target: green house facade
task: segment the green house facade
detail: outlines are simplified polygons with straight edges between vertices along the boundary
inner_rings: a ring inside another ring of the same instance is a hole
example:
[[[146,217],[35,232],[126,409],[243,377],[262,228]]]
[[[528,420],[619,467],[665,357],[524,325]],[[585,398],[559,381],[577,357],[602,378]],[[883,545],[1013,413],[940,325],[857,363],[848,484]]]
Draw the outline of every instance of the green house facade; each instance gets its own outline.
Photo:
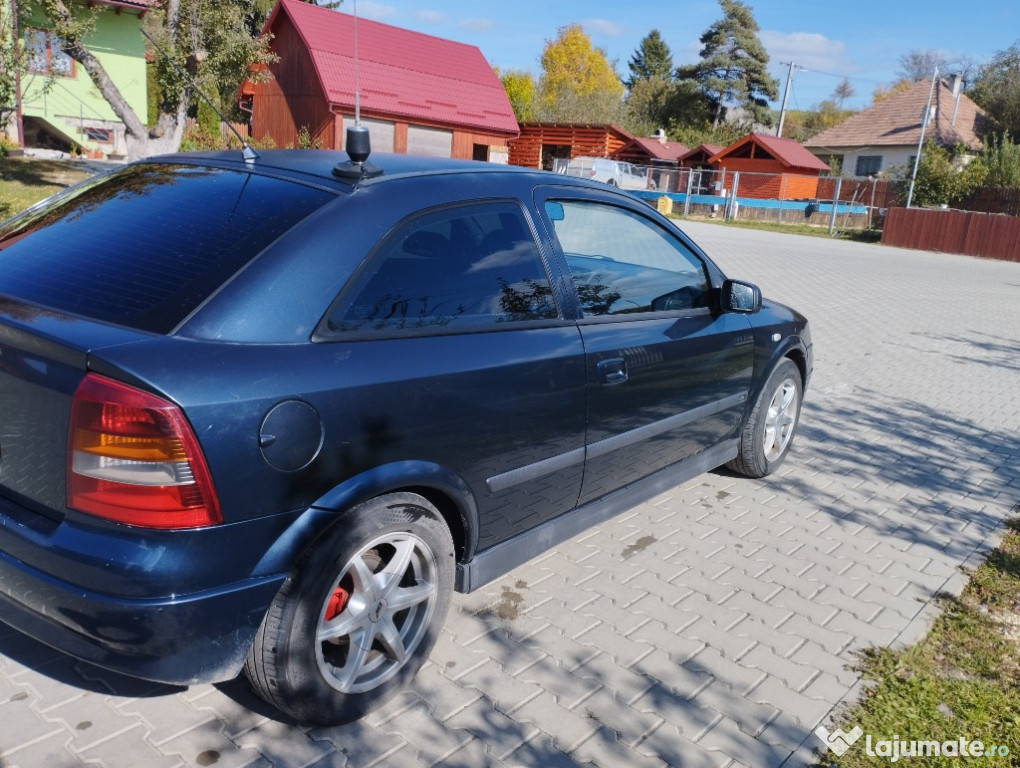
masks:
[[[25,47],[26,65],[20,84],[22,143],[27,147],[79,148],[92,157],[120,156],[126,153],[124,126],[95,86],[83,67],[60,50],[60,41],[44,16],[36,15],[20,25],[19,38]],[[101,8],[94,31],[86,45],[97,57],[126,100],[144,122],[147,110],[145,39],[140,30],[145,13],[149,10],[149,1],[125,2],[91,2]]]

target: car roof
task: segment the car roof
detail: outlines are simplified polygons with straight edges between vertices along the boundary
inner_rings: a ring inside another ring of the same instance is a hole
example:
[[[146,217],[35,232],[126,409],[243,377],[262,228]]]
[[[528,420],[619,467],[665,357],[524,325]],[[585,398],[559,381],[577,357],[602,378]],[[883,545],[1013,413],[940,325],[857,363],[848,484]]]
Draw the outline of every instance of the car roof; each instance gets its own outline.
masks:
[[[209,165],[277,174],[335,187],[350,189],[355,180],[334,175],[333,168],[348,163],[349,157],[344,151],[304,149],[259,150],[259,157],[249,163],[245,161],[240,150],[177,153],[150,158],[141,162],[152,162],[197,165]],[[372,153],[367,163],[381,170],[381,175],[363,177],[357,183],[362,186],[410,176],[466,173],[470,174],[541,175],[547,182],[553,179],[590,186],[589,182],[543,171],[498,163],[387,153]]]

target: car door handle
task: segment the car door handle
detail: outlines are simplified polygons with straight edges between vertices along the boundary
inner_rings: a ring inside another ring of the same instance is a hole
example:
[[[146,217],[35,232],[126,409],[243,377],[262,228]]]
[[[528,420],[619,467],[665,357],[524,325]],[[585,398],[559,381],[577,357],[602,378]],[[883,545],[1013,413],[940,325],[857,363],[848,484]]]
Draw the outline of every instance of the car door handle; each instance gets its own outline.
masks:
[[[606,385],[615,385],[625,383],[628,379],[628,375],[626,363],[623,358],[612,358],[598,362],[597,367],[599,377],[602,383]]]

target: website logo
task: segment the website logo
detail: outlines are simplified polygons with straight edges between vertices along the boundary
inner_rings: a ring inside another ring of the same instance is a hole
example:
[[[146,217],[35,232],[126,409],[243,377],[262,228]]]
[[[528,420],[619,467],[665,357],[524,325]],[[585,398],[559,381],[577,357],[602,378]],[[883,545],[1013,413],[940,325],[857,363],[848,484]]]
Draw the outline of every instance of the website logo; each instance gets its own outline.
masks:
[[[980,740],[973,740],[963,737],[941,741],[935,739],[921,740],[902,738],[896,733],[892,739],[880,739],[875,741],[869,733],[864,740],[864,751],[867,756],[885,758],[892,764],[904,759],[917,757],[928,758],[935,756],[959,758],[1002,757],[1011,755],[1009,746],[1002,744],[987,744]],[[848,733],[839,728],[832,732],[820,725],[813,733],[837,756],[843,756],[864,734],[860,727],[856,726]]]
[[[848,734],[841,729],[837,729],[833,732],[831,732],[823,726],[819,726],[814,732],[816,736],[826,744],[829,749],[837,756],[841,756],[863,735],[863,731],[859,726],[855,726]]]

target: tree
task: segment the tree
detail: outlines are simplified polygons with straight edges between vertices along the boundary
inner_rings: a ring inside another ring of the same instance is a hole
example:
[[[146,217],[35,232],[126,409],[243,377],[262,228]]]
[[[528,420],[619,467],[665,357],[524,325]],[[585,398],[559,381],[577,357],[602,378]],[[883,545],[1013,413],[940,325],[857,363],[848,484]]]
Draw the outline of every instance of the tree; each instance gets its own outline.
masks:
[[[1020,136],[1020,39],[1009,48],[996,53],[988,64],[981,69],[970,95],[999,125],[1002,130],[1013,136]]]
[[[630,77],[626,82],[628,89],[632,89],[636,82],[643,80],[657,79],[665,82],[673,79],[673,61],[669,47],[662,38],[658,29],[653,29],[648,35],[643,38],[638,48],[632,56],[629,63]]]
[[[772,115],[767,102],[778,97],[778,81],[769,75],[767,69],[769,57],[758,36],[759,27],[749,6],[738,0],[718,0],[724,15],[707,29],[701,37],[700,63],[680,68],[676,74],[679,79],[696,81],[715,108],[712,127],[717,127],[722,118],[725,104],[735,102],[744,107],[754,121],[771,125]]]
[[[992,137],[986,145],[980,158],[987,172],[984,183],[989,186],[1020,188],[1020,145],[1012,142],[1007,134],[996,139]]]
[[[951,62],[944,52],[931,49],[915,49],[899,57],[900,69],[897,73],[897,78],[911,83],[931,79],[936,66],[941,74],[947,74],[947,69]]]
[[[844,78],[835,88],[833,94],[833,99],[837,104],[840,111],[844,110],[844,104],[846,99],[852,98],[856,95],[856,91],[848,78]]]
[[[537,85],[533,77],[530,73],[520,70],[511,70],[500,74],[497,68],[496,72],[506,92],[517,121],[525,123],[534,121],[536,116]]]
[[[576,24],[560,28],[556,40],[547,41],[541,57],[542,71],[539,86],[538,118],[551,121],[604,123],[616,120],[620,113],[623,85],[603,51],[595,48],[581,26]]]
[[[83,67],[113,111],[125,126],[128,157],[132,159],[178,150],[183,135],[187,112],[193,101],[196,83],[207,94],[231,93],[248,74],[253,65],[270,63],[274,56],[268,52],[269,39],[252,38],[245,26],[246,0],[225,0],[216,4],[197,0],[163,0],[145,16],[146,30],[165,54],[156,56],[156,75],[160,96],[155,125],[148,129],[143,118],[135,113],[88,45],[100,14],[111,11],[109,6],[99,4],[92,8],[69,4],[61,0],[42,0],[37,4],[63,42],[63,51]]]
[[[693,83],[650,78],[636,81],[627,94],[622,118],[623,126],[634,135],[650,136],[655,130],[669,126],[707,126],[711,115],[700,92]],[[673,131],[667,131],[671,136]]]
[[[246,26],[253,37],[258,36],[278,0],[247,0],[246,4],[247,10],[245,17]],[[304,2],[333,10],[343,6],[343,0],[300,0]]]
[[[24,60],[24,48],[18,45],[14,35],[15,21],[10,5],[5,3],[0,9],[0,137],[2,137],[10,119],[17,109],[18,92],[17,90],[19,74],[23,72]]]

